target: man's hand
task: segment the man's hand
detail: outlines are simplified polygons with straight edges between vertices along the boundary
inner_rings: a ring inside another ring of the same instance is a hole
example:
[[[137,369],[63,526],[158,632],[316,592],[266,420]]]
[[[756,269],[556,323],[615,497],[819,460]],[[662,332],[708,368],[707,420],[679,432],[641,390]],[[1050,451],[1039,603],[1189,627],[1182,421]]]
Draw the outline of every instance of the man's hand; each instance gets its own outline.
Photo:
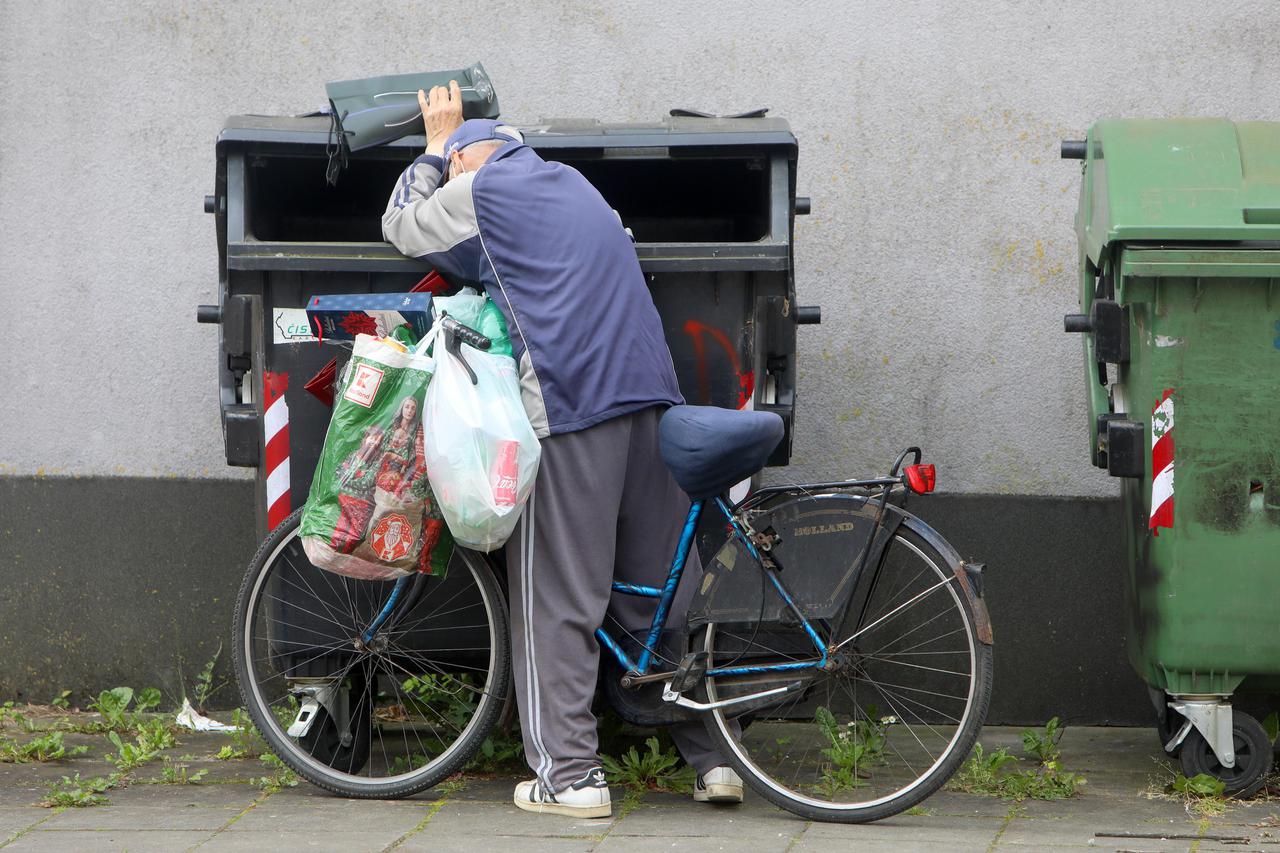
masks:
[[[437,86],[432,88],[429,93],[419,90],[418,97],[424,120],[427,137],[426,153],[442,157],[447,137],[462,124],[462,95],[457,81],[450,81],[449,87]]]

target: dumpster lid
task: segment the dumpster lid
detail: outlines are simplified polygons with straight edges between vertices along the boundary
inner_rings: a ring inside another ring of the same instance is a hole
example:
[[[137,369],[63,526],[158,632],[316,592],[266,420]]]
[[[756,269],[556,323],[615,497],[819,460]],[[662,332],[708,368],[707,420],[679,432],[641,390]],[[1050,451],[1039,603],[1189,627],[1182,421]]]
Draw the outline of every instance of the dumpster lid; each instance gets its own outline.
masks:
[[[1280,122],[1233,122],[1223,119],[1164,119],[1156,120],[1100,120],[1088,134],[1086,179],[1075,226],[1091,260],[1098,264],[1102,250],[1113,241],[1280,241]]]
[[[527,144],[536,149],[576,149],[733,146],[784,146],[795,156],[796,140],[785,119],[765,117],[731,118],[670,116],[655,121],[608,123],[590,119],[554,119],[531,123],[513,123],[524,135]],[[228,118],[217,139],[219,149],[226,143],[326,144],[329,136],[330,119],[328,115],[287,116],[239,115]],[[383,147],[390,149],[421,149],[425,145],[421,134],[402,138]]]

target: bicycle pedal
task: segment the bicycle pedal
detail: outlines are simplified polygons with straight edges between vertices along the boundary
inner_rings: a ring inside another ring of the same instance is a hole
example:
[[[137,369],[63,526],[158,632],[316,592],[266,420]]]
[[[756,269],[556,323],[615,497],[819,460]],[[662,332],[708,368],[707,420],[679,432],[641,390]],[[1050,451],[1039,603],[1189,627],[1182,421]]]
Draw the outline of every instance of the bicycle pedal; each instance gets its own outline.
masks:
[[[686,654],[680,663],[670,683],[670,690],[676,693],[681,694],[693,688],[704,678],[708,668],[709,654],[705,651],[696,651]]]

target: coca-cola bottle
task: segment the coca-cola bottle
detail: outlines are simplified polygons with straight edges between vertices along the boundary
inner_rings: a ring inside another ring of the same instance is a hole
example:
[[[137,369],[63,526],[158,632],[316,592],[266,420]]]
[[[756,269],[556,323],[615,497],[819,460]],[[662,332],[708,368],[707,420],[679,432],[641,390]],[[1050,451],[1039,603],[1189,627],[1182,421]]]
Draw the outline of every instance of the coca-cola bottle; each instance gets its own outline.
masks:
[[[507,439],[499,444],[497,457],[491,472],[491,480],[493,503],[496,507],[515,507],[517,498],[518,460],[519,442]]]

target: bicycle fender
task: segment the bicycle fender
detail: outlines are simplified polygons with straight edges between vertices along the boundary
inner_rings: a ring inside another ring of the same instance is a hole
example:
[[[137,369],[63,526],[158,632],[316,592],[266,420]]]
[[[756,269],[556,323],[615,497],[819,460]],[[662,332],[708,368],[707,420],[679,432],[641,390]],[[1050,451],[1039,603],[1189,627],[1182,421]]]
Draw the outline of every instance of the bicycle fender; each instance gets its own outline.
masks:
[[[965,562],[952,546],[939,533],[918,517],[899,507],[888,508],[901,516],[903,525],[918,535],[942,555],[950,560],[955,567],[954,572],[958,586],[963,592],[973,608],[977,637],[984,645],[993,646],[993,631],[987,608],[982,594],[983,564]]]

